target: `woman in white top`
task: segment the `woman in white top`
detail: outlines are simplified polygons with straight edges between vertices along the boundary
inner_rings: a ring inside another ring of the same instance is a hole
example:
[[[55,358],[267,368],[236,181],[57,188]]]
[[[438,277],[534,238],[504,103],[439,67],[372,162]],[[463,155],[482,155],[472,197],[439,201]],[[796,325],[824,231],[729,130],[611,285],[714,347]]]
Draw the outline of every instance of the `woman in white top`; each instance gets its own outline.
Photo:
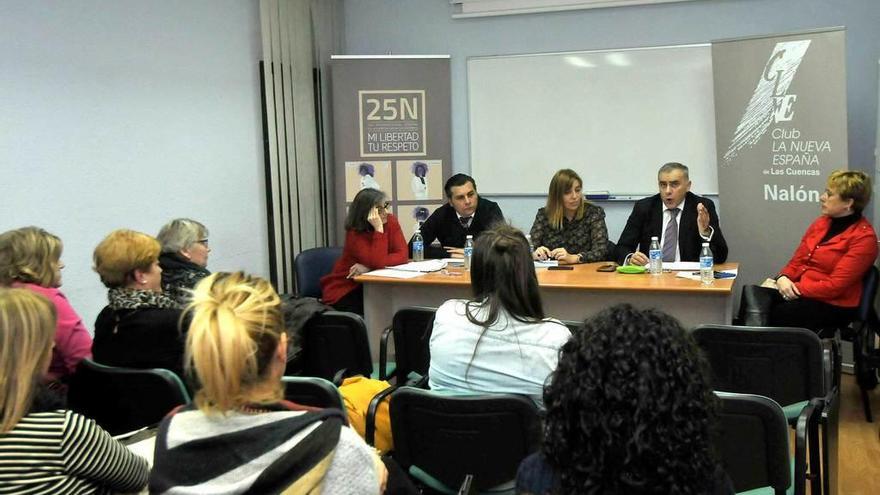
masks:
[[[428,170],[427,164],[423,162],[415,162],[412,167],[413,177],[411,183],[411,188],[415,199],[428,199],[428,194],[427,192],[428,188],[427,180],[426,178]]]
[[[471,270],[472,300],[448,300],[437,310],[430,344],[431,357],[429,383],[432,390],[453,393],[510,393],[527,395],[541,406],[544,382],[557,365],[559,348],[571,337],[568,328],[559,321],[545,317],[538,289],[538,285],[528,243],[522,232],[510,226],[501,224],[481,234],[475,243]]]
[[[382,189],[375,178],[375,168],[372,164],[366,163],[359,164],[359,175],[361,176],[360,183],[360,189],[374,189],[378,190]]]

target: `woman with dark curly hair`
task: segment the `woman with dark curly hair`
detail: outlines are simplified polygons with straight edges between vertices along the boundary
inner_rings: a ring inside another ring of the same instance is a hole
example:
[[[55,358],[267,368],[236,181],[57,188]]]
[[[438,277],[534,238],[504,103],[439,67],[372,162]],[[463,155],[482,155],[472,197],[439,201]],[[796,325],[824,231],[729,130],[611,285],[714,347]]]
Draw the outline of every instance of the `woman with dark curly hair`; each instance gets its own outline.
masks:
[[[710,432],[714,423],[714,399],[706,364],[695,344],[677,320],[657,310],[640,310],[625,304],[606,309],[586,321],[585,326],[562,347],[557,368],[544,392],[546,411],[542,451],[527,458],[520,467],[517,479],[517,493],[537,495],[551,494],[732,494],[734,489],[713,453]]]

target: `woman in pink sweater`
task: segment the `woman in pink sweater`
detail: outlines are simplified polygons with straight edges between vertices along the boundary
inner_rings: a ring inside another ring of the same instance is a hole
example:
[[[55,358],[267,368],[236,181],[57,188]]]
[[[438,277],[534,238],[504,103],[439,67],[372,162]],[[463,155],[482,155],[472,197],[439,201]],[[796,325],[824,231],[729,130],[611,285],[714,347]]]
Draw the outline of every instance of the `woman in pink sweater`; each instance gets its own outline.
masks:
[[[49,369],[47,376],[48,380],[59,380],[73,373],[81,359],[91,357],[92,339],[82,320],[59,289],[61,285],[61,270],[64,266],[60,259],[62,251],[62,242],[58,237],[38,227],[24,227],[0,234],[0,285],[24,288],[43,295],[54,304],[57,314],[57,326],[54,340],[55,344]]]

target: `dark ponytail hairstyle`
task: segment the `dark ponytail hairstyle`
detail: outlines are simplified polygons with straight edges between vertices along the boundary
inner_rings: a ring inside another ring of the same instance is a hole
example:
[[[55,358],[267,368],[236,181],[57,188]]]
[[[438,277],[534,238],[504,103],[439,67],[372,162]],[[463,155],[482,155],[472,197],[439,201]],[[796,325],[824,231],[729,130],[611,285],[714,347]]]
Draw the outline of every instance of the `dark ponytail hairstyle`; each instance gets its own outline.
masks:
[[[471,283],[474,299],[467,306],[467,319],[473,323],[485,327],[493,325],[497,321],[500,311],[504,310],[514,319],[523,322],[535,322],[545,319],[533,262],[527,240],[521,231],[507,224],[500,223],[478,236],[475,243],[471,268]],[[486,312],[485,319],[481,320],[476,317],[471,310],[471,305],[480,305]]]

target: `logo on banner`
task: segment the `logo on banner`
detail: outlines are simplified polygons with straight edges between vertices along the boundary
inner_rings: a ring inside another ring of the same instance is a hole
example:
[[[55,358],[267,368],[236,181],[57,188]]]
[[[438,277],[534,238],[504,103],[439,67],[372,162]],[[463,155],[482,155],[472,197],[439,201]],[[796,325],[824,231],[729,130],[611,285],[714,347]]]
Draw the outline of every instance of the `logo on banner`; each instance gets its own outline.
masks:
[[[765,135],[771,124],[793,120],[797,95],[789,94],[788,90],[812,40],[778,42],[775,46],[759,79],[750,101],[737,127],[724,158],[728,165],[743,148],[751,147]]]
[[[423,156],[427,155],[426,142],[425,90],[360,90],[358,94],[360,134],[360,152],[362,157],[415,156]]]

